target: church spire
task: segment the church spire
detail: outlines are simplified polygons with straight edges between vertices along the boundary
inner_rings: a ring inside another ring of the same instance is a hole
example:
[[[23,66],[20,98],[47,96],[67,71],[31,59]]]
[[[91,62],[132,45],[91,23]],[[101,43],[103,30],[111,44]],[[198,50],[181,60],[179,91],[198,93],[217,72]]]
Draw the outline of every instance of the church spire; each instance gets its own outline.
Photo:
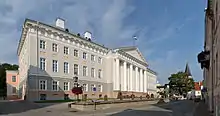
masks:
[[[186,65],[185,72],[187,75],[188,76],[192,76],[188,63],[187,61]]]

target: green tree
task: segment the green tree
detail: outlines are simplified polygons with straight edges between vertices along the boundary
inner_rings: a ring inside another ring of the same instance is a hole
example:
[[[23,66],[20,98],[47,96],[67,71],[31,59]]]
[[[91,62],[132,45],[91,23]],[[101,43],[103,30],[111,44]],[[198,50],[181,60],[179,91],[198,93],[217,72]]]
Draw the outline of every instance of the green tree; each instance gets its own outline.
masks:
[[[170,92],[172,94],[179,94],[181,95],[186,94],[186,93],[194,88],[194,80],[192,78],[188,78],[187,74],[183,72],[178,72],[174,74],[170,74],[172,75],[167,79],[169,80]]]
[[[7,91],[6,76],[6,70],[18,70],[18,68],[19,66],[14,64],[2,63],[4,64],[0,64],[0,96],[6,96]]]

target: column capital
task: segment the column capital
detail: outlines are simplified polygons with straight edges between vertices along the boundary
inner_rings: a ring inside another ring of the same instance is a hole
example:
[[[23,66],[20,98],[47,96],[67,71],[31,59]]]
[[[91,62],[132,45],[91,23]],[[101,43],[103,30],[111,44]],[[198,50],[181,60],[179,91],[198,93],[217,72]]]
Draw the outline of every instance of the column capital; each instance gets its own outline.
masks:
[[[126,65],[128,63],[125,61],[123,61],[124,65]]]

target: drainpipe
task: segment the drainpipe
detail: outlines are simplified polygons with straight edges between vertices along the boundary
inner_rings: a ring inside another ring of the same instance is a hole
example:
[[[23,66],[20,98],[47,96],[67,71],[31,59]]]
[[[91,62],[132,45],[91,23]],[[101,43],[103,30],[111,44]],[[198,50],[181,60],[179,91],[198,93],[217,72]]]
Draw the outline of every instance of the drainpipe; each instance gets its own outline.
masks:
[[[37,76],[36,74],[37,78],[37,87],[36,85],[37,89],[37,98],[39,101],[39,75],[38,77],[39,71],[39,39],[38,35],[39,29],[39,23],[37,20],[37,28],[36,32],[37,42]]]
[[[214,64],[215,66],[214,61],[214,55],[215,57],[214,52],[214,44],[215,34],[214,36],[215,32],[214,34],[215,29],[214,20],[213,13],[211,17],[212,19],[211,18],[212,22],[212,46],[211,44],[212,48],[211,49],[212,53],[211,64],[212,64],[211,68],[212,68],[211,72],[212,76],[212,80],[211,83],[212,81],[211,86],[212,84],[211,89],[212,93],[211,94],[211,99],[212,97],[211,104],[212,102],[211,109],[212,114],[214,111]]]

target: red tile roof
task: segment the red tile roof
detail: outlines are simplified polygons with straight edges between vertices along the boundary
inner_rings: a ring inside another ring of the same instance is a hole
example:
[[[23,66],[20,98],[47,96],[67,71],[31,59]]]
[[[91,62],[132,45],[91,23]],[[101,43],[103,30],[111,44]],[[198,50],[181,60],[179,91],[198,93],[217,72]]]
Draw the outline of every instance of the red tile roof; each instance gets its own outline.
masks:
[[[195,82],[194,85],[194,89],[197,90],[201,90],[201,86],[203,85],[202,82]]]

